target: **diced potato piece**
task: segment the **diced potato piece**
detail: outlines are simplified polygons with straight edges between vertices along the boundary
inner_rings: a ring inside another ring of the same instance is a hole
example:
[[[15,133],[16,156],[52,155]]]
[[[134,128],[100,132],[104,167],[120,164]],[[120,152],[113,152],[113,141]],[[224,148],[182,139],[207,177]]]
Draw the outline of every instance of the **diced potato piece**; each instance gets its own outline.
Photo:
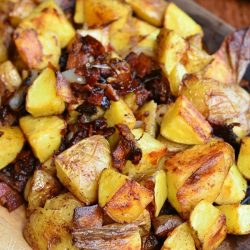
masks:
[[[25,141],[24,137],[19,127],[0,127],[0,149],[1,147],[0,154],[0,169],[1,169],[5,167],[15,159],[22,149]]]
[[[247,189],[247,182],[243,177],[239,171],[236,165],[234,164],[230,169],[228,175],[225,180],[220,192],[219,196],[216,198],[215,202],[220,205],[240,203],[241,201],[245,196]]]
[[[158,125],[161,125],[162,120],[165,114],[171,105],[170,103],[170,105],[164,104],[161,104],[157,105],[157,108],[156,121]]]
[[[128,94],[124,97],[124,101],[127,105],[132,111],[133,112],[135,112],[138,108],[138,106],[136,100],[136,94],[133,92],[132,92]]]
[[[63,12],[57,4],[53,0],[45,1],[35,8],[30,15],[21,22],[19,26],[25,29],[34,29],[39,33],[43,33],[50,32],[58,37],[59,46],[62,48],[66,47],[70,41],[75,35],[75,31],[70,22],[68,21]]]
[[[8,91],[13,92],[21,85],[22,81],[22,80],[17,70],[10,60],[5,62],[1,64],[0,65],[0,80],[4,85]]]
[[[146,209],[145,208],[143,212],[133,223],[133,224],[138,226],[139,228],[141,238],[142,237],[148,235],[150,233],[151,225],[151,217],[149,211]]]
[[[113,126],[120,123],[125,124],[131,129],[134,128],[135,124],[136,124],[136,120],[134,115],[130,108],[127,105],[121,98],[119,101],[111,101],[111,104],[109,109],[105,112],[104,116],[107,120],[108,126]]]
[[[25,226],[24,231],[24,236],[27,241],[33,249],[64,249],[77,250],[77,248],[72,245],[72,240],[71,235],[69,232],[71,228],[74,209],[82,204],[73,197],[67,194],[63,194],[51,200],[58,200],[58,202],[54,201],[52,202],[57,204],[57,206],[53,208],[46,207],[44,208],[38,208],[32,213]]]
[[[77,34],[78,33],[83,37],[88,35],[93,37],[97,40],[106,48],[108,47],[109,43],[109,32],[108,28],[101,28],[97,29],[85,29],[77,30]]]
[[[142,151],[142,158],[139,163],[140,164],[134,165],[131,161],[127,161],[126,166],[122,169],[122,173],[127,175],[133,178],[139,178],[145,175],[153,173],[157,170],[159,163],[161,160],[166,154],[166,146],[147,133],[142,130],[144,129],[133,129],[132,132],[136,139],[139,147]]]
[[[98,193],[99,199],[99,204],[112,219],[117,222],[122,223],[126,222],[129,223],[134,221],[141,215],[148,204],[152,201],[153,197],[152,192],[134,181],[129,179],[125,176],[115,171],[116,170],[107,169],[102,172],[99,182],[99,189]]]
[[[225,238],[227,233],[226,222],[226,218],[224,214],[218,209],[212,205],[212,204],[205,200],[203,200],[196,205],[190,216],[190,225],[193,231],[195,238],[195,242],[198,249],[209,250],[213,250],[217,248]]]
[[[163,65],[162,66],[163,70],[167,76],[171,73],[171,72],[181,60],[184,54],[187,49],[187,44],[185,40],[180,36],[172,30],[168,30],[163,28],[159,34],[157,39],[158,43],[157,52],[157,56],[159,63]]]
[[[44,117],[39,118],[35,118],[31,116],[25,116],[20,119],[20,124],[21,128],[25,135],[35,155],[42,163],[52,156],[54,152],[58,149],[61,143],[62,135],[62,130],[65,129],[65,121],[60,118],[56,116]]]
[[[161,135],[168,139],[178,143],[189,144],[202,144],[208,142],[211,136],[212,128],[202,115],[198,112],[192,104],[185,96],[180,96],[176,101],[169,109],[164,116],[161,125]]]
[[[224,213],[226,217],[227,230],[229,234],[243,235],[248,234],[250,233],[250,215],[249,217],[250,211],[250,205],[231,204],[233,205],[226,205],[218,206],[218,210],[219,208],[223,214]]]
[[[202,38],[202,34],[197,34],[190,36],[187,38],[186,39],[186,40],[190,46],[195,47],[200,50],[204,49],[203,48]]]
[[[212,60],[212,57],[205,52],[205,51],[198,48],[194,46],[189,46],[189,47],[184,56],[182,59],[182,62],[186,69],[189,74],[198,72],[205,68]]]
[[[192,35],[199,34],[203,35],[203,32],[201,26],[195,22],[192,18],[173,3],[171,2],[172,3],[168,3],[165,13],[164,22],[164,27],[168,29],[173,30],[181,36],[185,38],[186,38]]]
[[[168,193],[167,186],[167,176],[165,171],[163,170],[159,170],[150,176],[148,176],[141,181],[140,183],[147,188],[153,191],[154,195],[154,199],[152,203],[154,215],[156,218],[159,214],[161,209],[167,198]]]
[[[54,71],[49,68],[45,68],[42,72],[35,80],[29,89],[27,94],[26,101],[26,107],[27,111],[33,115],[34,117],[54,115],[60,114],[64,111],[65,107],[65,103],[61,97],[57,96],[56,87],[56,77]]]
[[[98,188],[98,183],[99,177],[103,169],[110,167],[111,163],[110,148],[107,140],[103,136],[98,135],[92,136],[82,140],[73,146],[66,150],[56,157],[55,162],[56,167],[57,171],[57,175],[60,181],[81,201],[87,204],[91,204],[97,202]]]
[[[152,136],[155,137],[156,135],[157,124],[156,123],[156,117],[157,105],[153,100],[151,101],[146,103],[137,111],[136,115],[137,119],[143,121],[144,123],[145,132],[146,132]]]
[[[250,137],[246,137],[242,139],[240,150],[238,158],[238,162],[237,163],[239,170],[243,176],[249,180],[250,180]]]
[[[42,170],[46,172],[52,176],[55,176],[56,174],[56,169],[53,156],[51,157],[46,161],[42,164],[41,169]]]
[[[168,77],[169,82],[171,91],[174,96],[179,96],[179,94],[182,84],[182,80],[185,75],[186,73],[187,75],[187,71],[184,65],[180,63],[178,63],[173,69],[170,73]]]
[[[28,212],[32,212],[35,209],[39,207],[43,207],[47,199],[51,198],[59,193],[61,189],[61,186],[57,180],[53,177],[44,171],[42,170],[36,170],[28,185],[26,185],[26,192],[28,204]]]
[[[174,229],[169,235],[165,241],[161,249],[162,250],[178,250],[182,249],[189,250],[195,250],[195,244],[191,234],[191,230],[188,224],[189,223],[183,223]]]
[[[164,15],[165,10],[166,6],[166,2],[163,0],[126,0],[127,3],[130,4],[133,10],[140,18],[149,23],[156,26],[162,26]]]
[[[132,18],[132,21],[135,28],[139,36],[143,37],[147,36],[156,31],[159,30],[159,29],[152,25],[137,18]]]
[[[202,200],[205,199],[211,203],[215,201],[220,192],[222,186],[230,168],[234,161],[234,152],[232,147],[227,143],[220,141],[214,141],[204,145],[198,145],[184,151],[176,154],[166,161],[168,192],[168,199],[173,207],[185,218],[187,218],[192,209]]]
[[[6,46],[5,46],[3,38],[0,38],[0,63],[1,63],[7,60],[8,58],[8,52]]]
[[[83,24],[85,20],[84,13],[84,4],[85,0],[76,0],[75,7],[74,22],[78,24]]]
[[[49,31],[43,32],[38,33],[35,29],[29,28],[31,29],[27,29],[17,28],[14,34],[14,38],[15,44],[20,55],[22,60],[25,62],[30,69],[42,69],[46,67],[50,64],[57,68],[58,67],[59,59],[61,51],[59,42],[56,34]]]
[[[116,0],[105,0],[107,1],[99,0],[84,0],[84,20],[88,27],[93,28],[99,27],[107,25],[116,20],[117,20],[122,17],[127,16],[127,13],[131,11],[128,5],[126,5],[120,1]]]

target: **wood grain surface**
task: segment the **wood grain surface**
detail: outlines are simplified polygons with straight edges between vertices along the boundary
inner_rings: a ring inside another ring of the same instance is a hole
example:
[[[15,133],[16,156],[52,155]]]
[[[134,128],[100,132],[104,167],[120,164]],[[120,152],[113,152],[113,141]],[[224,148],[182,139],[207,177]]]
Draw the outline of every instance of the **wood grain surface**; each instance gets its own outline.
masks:
[[[199,3],[199,4],[215,14],[236,28],[240,28],[248,26],[250,26],[250,0],[195,0],[195,2]]]

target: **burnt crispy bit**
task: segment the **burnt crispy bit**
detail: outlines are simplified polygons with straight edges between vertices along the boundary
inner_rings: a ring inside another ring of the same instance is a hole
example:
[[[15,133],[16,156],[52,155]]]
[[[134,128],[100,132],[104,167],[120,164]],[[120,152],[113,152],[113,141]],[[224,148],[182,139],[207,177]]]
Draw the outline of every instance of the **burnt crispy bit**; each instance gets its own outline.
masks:
[[[89,206],[79,207],[75,208],[73,218],[73,224],[74,228],[78,228],[91,227],[101,227],[103,223],[103,212],[101,208],[97,205],[92,205],[94,206]]]
[[[0,204],[8,209],[9,213],[10,212],[14,210],[23,204],[23,200],[21,194],[15,191],[5,183],[4,182],[0,182]]]
[[[160,250],[162,246],[162,242],[161,242],[152,234],[148,234],[150,235],[147,235],[143,237],[142,238],[142,250],[158,250],[158,249]]]
[[[133,164],[138,164],[140,161],[142,156],[142,152],[140,148],[139,148],[135,139],[133,135],[127,125],[121,124],[119,124],[115,126],[118,129],[120,138],[119,139],[118,143],[114,149],[112,153],[113,167],[118,168],[116,169],[120,170],[124,167],[127,160],[131,160]]]

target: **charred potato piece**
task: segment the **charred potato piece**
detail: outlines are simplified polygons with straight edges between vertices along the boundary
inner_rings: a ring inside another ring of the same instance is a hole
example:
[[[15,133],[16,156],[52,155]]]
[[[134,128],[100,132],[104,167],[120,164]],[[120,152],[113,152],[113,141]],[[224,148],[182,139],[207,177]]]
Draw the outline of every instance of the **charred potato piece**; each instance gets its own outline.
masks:
[[[107,169],[102,172],[99,182],[99,191],[98,189],[99,204],[110,217],[115,221],[121,223],[127,222],[128,223],[135,221],[143,212],[147,205],[152,201],[153,197],[152,192],[134,181],[129,179],[124,175],[120,174],[112,169]]]
[[[201,26],[194,21],[190,16],[183,11],[177,6],[173,3],[171,2],[167,5],[164,18],[164,27],[170,30],[173,30],[181,36],[185,38],[196,34],[200,34],[203,35],[203,32]]]
[[[195,250],[195,244],[193,238],[191,234],[191,230],[188,224],[189,223],[183,223],[175,228],[169,235],[165,241],[161,249],[162,250],[178,250],[182,249],[189,250]]]
[[[20,119],[20,126],[30,145],[35,155],[42,163],[49,159],[59,147],[61,143],[63,129],[65,129],[65,124],[64,120],[56,116],[45,117],[35,118],[31,116],[25,116]]]
[[[15,159],[22,149],[25,141],[25,139],[22,132],[19,127],[0,127],[0,149],[1,147],[0,154],[0,169],[4,168],[5,167],[10,163],[15,160]]]
[[[125,166],[122,170],[122,173],[127,175],[133,178],[139,178],[148,174],[151,174],[155,172],[158,168],[161,160],[166,154],[167,153],[166,146],[147,133],[142,129],[133,129],[132,132],[136,139],[139,147],[142,151],[142,158],[139,163],[140,164],[134,165],[131,161],[127,161]]]
[[[56,167],[57,171],[57,175],[59,179],[78,199],[86,204],[92,204],[97,201],[98,181],[101,173],[103,169],[110,167],[111,163],[110,149],[108,142],[104,137],[100,135],[96,135],[82,140],[73,146],[68,149],[64,151],[56,157],[55,162]]]
[[[199,145],[179,153],[168,159],[165,164],[167,171],[168,195],[168,199],[172,206],[186,219],[192,210],[201,200],[205,199],[210,202],[214,202],[219,194],[229,170],[234,161],[234,152],[232,148],[229,144],[219,141],[215,141],[203,145]]]
[[[169,140],[179,143],[188,144],[202,144],[208,142],[211,136],[212,129],[208,122],[204,118],[196,109],[192,104],[185,96],[180,96],[176,101],[168,110],[165,114],[162,121],[161,126],[160,134]]]
[[[56,77],[54,71],[49,68],[45,68],[41,73],[35,80],[30,87],[27,94],[26,101],[26,107],[27,111],[35,117],[61,114],[65,108],[65,103],[61,97],[57,96],[56,89]]]
[[[158,26],[162,26],[165,8],[166,8],[166,2],[163,0],[126,0],[126,1],[132,8],[136,15],[145,21],[153,25]]]
[[[233,164],[229,171],[229,172],[224,182],[219,195],[216,199],[215,202],[220,205],[240,203],[243,199],[245,196],[247,189],[247,182],[241,174],[235,164]]]
[[[72,245],[72,240],[71,235],[69,232],[71,226],[74,209],[78,206],[81,206],[81,203],[74,198],[75,197],[65,194],[52,199],[55,204],[57,198],[60,201],[55,208],[38,208],[32,213],[25,226],[24,231],[24,236],[27,241],[33,249],[70,249],[74,250],[78,249]]]
[[[226,218],[227,232],[230,234],[242,235],[249,234],[250,232],[250,215],[249,217],[250,211],[250,205],[233,204],[231,205],[224,205],[216,207],[221,210],[221,212],[225,214]]]
[[[244,177],[248,179],[250,179],[250,137],[246,137],[242,139],[240,150],[238,158],[238,162],[237,163],[239,170]]]
[[[213,250],[217,248],[222,242],[225,238],[227,233],[226,221],[226,217],[222,212],[207,201],[203,200],[196,205],[190,216],[190,225],[192,229],[195,240],[196,245],[198,249],[209,250]]]
[[[153,224],[154,232],[157,237],[163,238],[167,238],[168,234],[174,230],[175,228],[183,223],[182,219],[179,216],[175,215],[162,215],[153,219]]]
[[[61,186],[57,180],[53,177],[44,171],[42,170],[36,170],[33,176],[26,186],[25,191],[27,196],[28,206],[28,211],[29,213],[33,211],[35,209],[39,207],[43,207],[47,199],[49,199],[56,195],[58,195],[61,189]]]
[[[16,68],[11,61],[7,61],[1,64],[0,65],[0,82],[2,82],[7,90],[11,92],[13,92],[21,85],[22,81],[21,77],[18,72]]]
[[[138,227],[134,225],[129,224],[127,225],[112,224],[97,228],[91,228],[77,229],[72,232],[73,237],[73,241],[75,246],[81,249],[107,249],[118,250],[122,249],[127,250],[136,250],[141,249],[141,240]]]
[[[176,33],[174,31],[163,28],[160,32],[157,39],[158,44],[157,51],[157,58],[162,67],[163,70],[165,73],[167,77],[171,72],[181,60],[184,54],[187,49],[187,42],[180,36]]]

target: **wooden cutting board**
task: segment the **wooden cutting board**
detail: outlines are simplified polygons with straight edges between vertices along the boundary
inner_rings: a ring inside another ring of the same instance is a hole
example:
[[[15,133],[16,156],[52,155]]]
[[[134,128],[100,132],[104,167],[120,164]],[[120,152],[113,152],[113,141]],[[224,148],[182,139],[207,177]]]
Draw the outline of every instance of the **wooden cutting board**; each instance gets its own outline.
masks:
[[[9,213],[7,209],[0,207],[0,250],[31,250],[31,249],[24,239],[22,234],[23,228],[25,221],[25,208],[22,206],[16,210],[10,213]]]

